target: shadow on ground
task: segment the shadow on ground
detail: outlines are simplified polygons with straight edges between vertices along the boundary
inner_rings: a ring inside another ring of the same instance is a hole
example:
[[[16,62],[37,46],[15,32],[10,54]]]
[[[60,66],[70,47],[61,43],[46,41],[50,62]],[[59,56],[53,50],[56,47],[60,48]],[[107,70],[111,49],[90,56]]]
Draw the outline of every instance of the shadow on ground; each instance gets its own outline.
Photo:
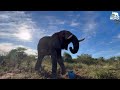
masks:
[[[50,71],[43,70],[40,72],[38,72],[39,75],[43,77],[43,79],[51,79],[52,78],[51,73]],[[57,78],[60,79],[69,79],[68,75],[67,74],[63,75],[62,76],[59,70],[58,72],[57,75],[58,73]],[[75,75],[75,78],[73,79],[92,79],[92,78],[79,75]]]

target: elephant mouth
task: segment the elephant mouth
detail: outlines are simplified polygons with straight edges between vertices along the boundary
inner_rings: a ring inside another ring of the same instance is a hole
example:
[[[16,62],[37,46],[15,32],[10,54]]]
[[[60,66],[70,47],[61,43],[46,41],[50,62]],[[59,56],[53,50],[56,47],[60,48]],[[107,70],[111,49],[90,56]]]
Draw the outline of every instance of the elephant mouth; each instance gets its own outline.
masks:
[[[68,46],[71,41],[70,39],[64,42],[66,42],[64,45],[64,49],[67,50],[68,50]]]
[[[64,48],[66,49],[64,50],[68,50],[68,46]]]

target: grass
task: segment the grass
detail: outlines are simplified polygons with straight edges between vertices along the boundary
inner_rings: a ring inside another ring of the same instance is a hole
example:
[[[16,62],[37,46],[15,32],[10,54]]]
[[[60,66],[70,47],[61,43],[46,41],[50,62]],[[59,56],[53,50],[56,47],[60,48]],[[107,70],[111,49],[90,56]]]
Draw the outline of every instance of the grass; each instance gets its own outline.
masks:
[[[107,63],[99,64],[100,63],[96,64],[93,64],[89,65],[84,63],[78,62],[77,63],[75,62],[71,63],[65,62],[65,64],[67,71],[72,70],[74,71],[76,75],[76,79],[120,79],[120,64],[119,62],[115,62],[111,64]],[[25,63],[22,63],[20,67],[20,68],[13,67],[1,66],[0,67],[0,78],[3,79],[50,79],[51,77],[51,71],[52,65],[50,61],[51,60],[44,60],[42,64],[43,70],[41,73],[38,73],[35,71],[34,70],[35,61],[31,62],[29,67],[26,66]],[[68,79],[67,73],[63,76],[61,76],[60,72],[60,68],[58,64],[58,79]]]

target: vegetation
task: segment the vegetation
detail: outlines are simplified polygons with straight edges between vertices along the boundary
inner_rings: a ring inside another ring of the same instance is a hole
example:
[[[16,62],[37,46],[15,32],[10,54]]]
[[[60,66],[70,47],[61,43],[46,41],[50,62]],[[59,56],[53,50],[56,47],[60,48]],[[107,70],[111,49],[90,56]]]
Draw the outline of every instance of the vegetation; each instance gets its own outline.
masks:
[[[51,76],[51,68],[52,66],[50,56],[45,57],[42,64],[42,71],[43,72],[39,73],[35,71],[34,72],[34,68],[36,61],[36,56],[34,55],[27,55],[25,52],[26,49],[24,48],[19,47],[19,48],[14,49],[10,51],[7,55],[0,55],[0,78],[3,79],[38,79],[49,79]],[[74,71],[76,75],[76,79],[120,79],[120,56],[112,57],[108,59],[103,58],[105,57],[93,58],[92,55],[84,54],[78,55],[77,58],[74,59],[73,60],[71,55],[65,52],[63,55],[64,62],[66,67],[67,71],[72,70]],[[59,78],[68,79],[67,74],[62,76],[60,73],[60,67],[58,67],[58,76]]]
[[[72,62],[72,56],[68,53],[65,52],[63,55],[63,58],[65,62]]]

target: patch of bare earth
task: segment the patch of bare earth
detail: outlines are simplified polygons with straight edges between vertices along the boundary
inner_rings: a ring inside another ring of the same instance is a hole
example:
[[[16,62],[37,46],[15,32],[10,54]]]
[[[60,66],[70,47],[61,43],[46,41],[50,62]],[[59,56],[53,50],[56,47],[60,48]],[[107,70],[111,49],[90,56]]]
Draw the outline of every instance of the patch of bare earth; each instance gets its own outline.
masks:
[[[15,73],[6,73],[1,76],[0,75],[0,79],[9,79],[15,75]]]

